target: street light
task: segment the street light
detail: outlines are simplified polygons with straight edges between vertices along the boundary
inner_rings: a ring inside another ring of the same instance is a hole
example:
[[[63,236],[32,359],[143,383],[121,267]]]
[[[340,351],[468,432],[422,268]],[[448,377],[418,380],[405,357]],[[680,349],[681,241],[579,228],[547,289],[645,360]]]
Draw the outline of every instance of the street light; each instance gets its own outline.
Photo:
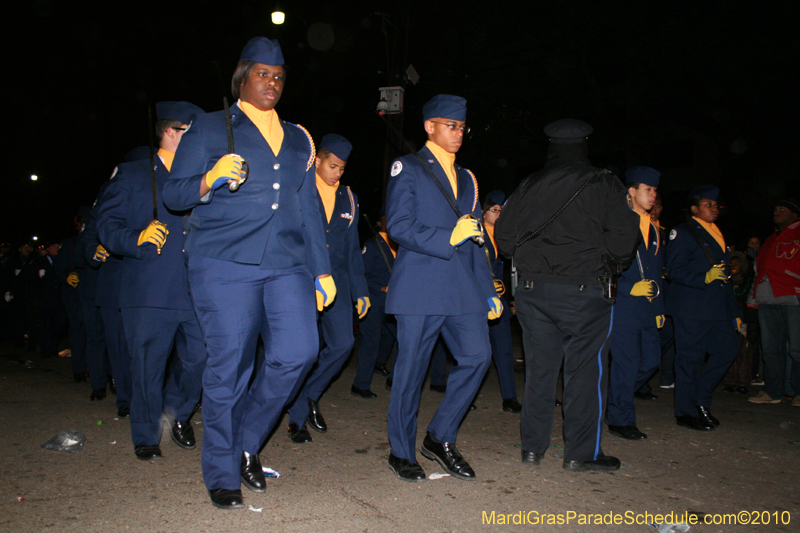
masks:
[[[285,21],[285,14],[281,10],[279,3],[276,3],[274,11],[271,14],[271,19],[272,23],[276,25],[282,25]]]

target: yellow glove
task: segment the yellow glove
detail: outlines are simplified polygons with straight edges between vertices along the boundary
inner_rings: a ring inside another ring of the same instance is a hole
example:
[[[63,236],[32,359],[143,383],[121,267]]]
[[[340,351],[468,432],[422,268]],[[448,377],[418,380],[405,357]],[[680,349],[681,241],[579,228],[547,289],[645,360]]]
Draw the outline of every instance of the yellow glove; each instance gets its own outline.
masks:
[[[77,273],[75,272],[71,272],[66,279],[67,284],[73,287],[73,288],[77,288],[79,281],[79,277]]]
[[[325,277],[317,277],[315,281],[316,294],[317,310],[321,312],[323,308],[331,304],[335,298],[336,294],[336,287],[332,277],[329,275]]]
[[[106,262],[109,256],[109,254],[105,248],[100,244],[96,247],[96,251],[93,257],[93,260],[101,262]]]
[[[714,266],[705,274],[705,283],[708,284],[716,280],[723,281],[727,280],[727,276],[722,268],[718,266]]]
[[[493,320],[498,318],[502,315],[503,309],[503,305],[501,301],[498,297],[492,297],[487,299],[490,309],[488,313],[488,319]]]
[[[217,189],[230,181],[236,181],[240,184],[244,182],[246,177],[242,170],[244,159],[236,154],[227,154],[218,160],[212,169],[206,173],[204,178],[207,185],[212,189]]]
[[[664,327],[665,323],[665,315],[659,315],[656,318],[657,329],[661,329]]]
[[[356,302],[356,306],[358,314],[358,318],[361,319],[365,316],[371,305],[369,297],[359,297]]]
[[[138,246],[142,246],[144,244],[152,244],[156,247],[159,254],[165,243],[169,232],[167,229],[166,225],[154,219],[140,234],[138,241]]]
[[[741,318],[735,318],[734,321],[734,326],[737,332],[742,333],[743,325]]]
[[[495,278],[493,280],[495,288],[496,291],[498,296],[502,296],[505,292],[505,288],[504,283],[500,280]]]
[[[655,293],[654,285],[651,280],[642,280],[634,284],[630,292],[631,295],[637,297],[653,297]]]
[[[468,239],[474,236],[481,236],[481,231],[477,219],[469,215],[467,215],[459,219],[450,237],[450,244],[455,247],[461,245]]]

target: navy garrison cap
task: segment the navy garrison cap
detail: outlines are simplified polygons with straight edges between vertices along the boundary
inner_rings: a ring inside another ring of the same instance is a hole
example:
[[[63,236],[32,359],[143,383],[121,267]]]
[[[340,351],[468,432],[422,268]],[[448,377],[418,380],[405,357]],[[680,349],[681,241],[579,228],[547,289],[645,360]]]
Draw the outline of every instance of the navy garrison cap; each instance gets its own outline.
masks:
[[[692,198],[696,196],[702,198],[706,198],[713,201],[717,201],[720,193],[719,188],[715,186],[709,185],[704,185],[694,188],[689,194],[688,200],[689,198],[690,202]]]
[[[440,118],[459,121],[466,121],[466,114],[467,110],[466,103],[466,99],[458,96],[443,94],[439,94],[434,97],[423,106],[423,122],[435,118]]]
[[[644,166],[636,166],[628,169],[625,173],[626,183],[641,183],[649,186],[656,187],[658,186],[661,174],[656,170],[650,167]]]
[[[589,135],[593,132],[592,126],[585,122],[575,119],[561,119],[550,123],[544,127],[544,132],[549,138],[551,142],[558,144],[573,144],[581,142]]]
[[[249,41],[245,46],[240,57],[239,61],[249,60],[258,63],[275,66],[280,66],[285,64],[280,45],[277,40],[272,40],[265,37],[255,37]]]
[[[486,194],[486,198],[491,201],[496,205],[502,206],[504,203],[506,198],[504,192],[500,190],[493,190]]]
[[[785,198],[779,201],[775,204],[779,206],[785,207],[795,213],[795,214],[800,215],[800,202],[792,198]]]
[[[145,159],[150,157],[150,148],[147,146],[139,146],[132,149],[126,153],[123,159],[124,162],[131,162],[140,160]]]
[[[156,103],[156,114],[159,120],[173,120],[181,122],[183,124],[190,124],[192,115],[205,113],[202,109],[195,105],[185,101],[175,102],[166,101],[168,102],[160,102]]]
[[[341,160],[346,162],[352,149],[352,144],[347,139],[340,135],[334,134],[328,134],[323,136],[320,142],[320,148],[325,148]]]

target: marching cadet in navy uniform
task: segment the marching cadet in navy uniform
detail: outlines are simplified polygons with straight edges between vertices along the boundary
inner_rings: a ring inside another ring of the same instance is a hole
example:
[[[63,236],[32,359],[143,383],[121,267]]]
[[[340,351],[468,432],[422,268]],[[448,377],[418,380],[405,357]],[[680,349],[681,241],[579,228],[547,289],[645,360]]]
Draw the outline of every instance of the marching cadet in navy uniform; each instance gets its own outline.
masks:
[[[674,320],[676,349],[675,366],[675,416],[678,425],[700,431],[713,430],[720,423],[709,411],[713,391],[725,375],[738,354],[739,346],[736,331],[741,328],[741,320],[731,285],[727,283],[728,276],[725,269],[730,266],[730,254],[722,234],[714,223],[719,214],[719,189],[714,186],[699,186],[690,193],[689,200],[692,217],[689,221],[671,230],[667,249],[666,270],[670,283],[669,296],[666,303],[666,311]]]
[[[514,380],[514,363],[511,330],[511,312],[505,312],[497,319],[489,323],[490,344],[500,386],[503,412],[521,413],[522,406],[517,399],[516,384]],[[488,239],[485,246],[491,266],[498,297],[502,300],[503,307],[508,308],[505,292],[504,278],[505,262],[499,255],[494,233],[495,223],[501,214],[506,197],[502,190],[494,190],[487,194],[482,204],[483,221]]]
[[[660,175],[657,170],[644,166],[629,168],[626,174],[628,204],[640,217],[640,238],[634,262],[619,276],[617,298],[614,310],[615,327],[610,350],[607,420],[609,432],[627,440],[640,440],[648,438],[636,425],[634,394],[652,375],[660,364],[661,347],[659,329],[665,324],[664,309],[661,291],[665,251],[660,244],[660,235],[648,212],[655,204]]]
[[[358,367],[351,389],[353,394],[368,398],[378,396],[371,392],[372,377],[375,372],[388,375],[385,364],[397,339],[397,330],[395,321],[385,314],[386,297],[393,266],[397,252],[397,244],[386,232],[386,224],[385,209],[382,207],[378,224],[378,234],[366,241],[362,251],[364,270],[370,297],[371,306],[368,314],[360,323],[361,338],[358,350]],[[384,364],[378,362],[383,360]]]
[[[178,446],[187,449],[195,448],[195,439],[189,419],[200,398],[202,374],[205,362],[205,352],[199,324],[191,302],[183,251],[185,235],[182,231],[183,213],[170,210],[163,202],[163,185],[169,178],[175,152],[194,115],[204,113],[200,108],[187,102],[161,102],[156,105],[158,120],[155,127],[160,146],[156,157],[121,165],[105,192],[105,199],[96,216],[100,239],[107,250],[122,256],[120,304],[131,361],[132,391],[130,417],[135,456],[142,461],[162,457],[159,444],[162,430],[162,416],[166,415],[172,439]],[[180,368],[171,372],[165,386],[164,379],[173,345],[177,350]],[[155,165],[158,219],[154,220],[154,198],[151,163]],[[173,237],[168,239],[171,227]]]
[[[289,410],[289,437],[296,443],[306,443],[312,440],[305,427],[306,419],[311,428],[320,433],[327,432],[327,426],[319,407],[319,399],[334,377],[338,374],[348,357],[354,344],[353,327],[353,311],[349,301],[355,301],[359,318],[363,318],[371,305],[360,252],[358,229],[359,210],[357,197],[348,186],[340,187],[340,181],[352,148],[352,144],[340,135],[330,134],[322,137],[315,161],[316,183],[319,199],[319,213],[325,229],[326,242],[333,276],[337,281],[337,292],[339,296],[333,304],[320,313],[318,325],[324,346],[320,351],[317,361]],[[369,394],[358,394],[369,398]]]
[[[120,303],[122,256],[111,253],[100,243],[97,225],[97,215],[106,198],[105,192],[119,170],[116,166],[110,179],[101,186],[91,212],[81,239],[82,250],[91,270],[95,272],[97,276],[93,299],[85,302],[84,309],[86,323],[95,320],[98,312],[102,322],[95,333],[102,333],[104,339],[94,339],[91,344],[93,348],[87,355],[89,362],[89,372],[94,368],[105,368],[105,357],[103,349],[108,351],[108,360],[116,391],[117,417],[124,418],[130,414],[130,405],[132,393],[131,360],[126,338]],[[150,147],[140,146],[129,151],[124,158],[124,162],[128,163],[145,159],[149,160]]]
[[[420,392],[434,344],[441,332],[457,363],[450,371],[446,394],[429,425],[420,451],[426,458],[437,461],[449,474],[462,479],[475,479],[475,472],[459,452],[455,444],[458,428],[472,401],[486,372],[491,356],[487,319],[498,318],[502,312],[502,305],[496,293],[484,250],[470,238],[481,236],[477,181],[471,172],[455,164],[455,156],[466,132],[466,100],[457,96],[440,94],[423,106],[423,121],[429,142],[417,153],[394,160],[388,185],[386,207],[387,229],[399,247],[387,295],[386,312],[396,314],[399,349],[396,359],[388,418],[388,434],[391,446],[389,469],[406,482],[424,480],[426,475],[414,457]],[[458,218],[447,199],[453,201],[467,217]]]
[[[177,210],[192,209],[186,246],[190,287],[209,356],[203,379],[203,475],[213,506],[224,509],[242,508],[241,482],[256,492],[265,492],[267,484],[257,455],[288,401],[293,398],[318,355],[317,312],[333,301],[336,293],[329,262],[314,175],[315,145],[303,127],[280,120],[275,109],[284,88],[284,61],[279,42],[258,36],[246,44],[233,76],[232,91],[240,100],[231,107],[231,131],[237,154],[229,154],[225,112],[216,112],[199,117],[187,132],[176,155],[174,171],[164,189],[165,204]],[[250,387],[259,333],[265,343],[265,356]]]

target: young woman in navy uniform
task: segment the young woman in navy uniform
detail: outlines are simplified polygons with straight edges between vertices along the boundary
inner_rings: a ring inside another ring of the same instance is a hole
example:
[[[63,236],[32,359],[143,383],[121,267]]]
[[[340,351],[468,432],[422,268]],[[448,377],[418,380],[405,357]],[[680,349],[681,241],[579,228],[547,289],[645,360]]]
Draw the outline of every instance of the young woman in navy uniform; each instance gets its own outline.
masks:
[[[232,81],[233,95],[241,99],[231,107],[231,129],[237,154],[229,154],[225,112],[216,112],[199,117],[184,136],[174,162],[173,175],[164,188],[164,197],[171,209],[191,210],[186,247],[190,287],[209,356],[203,379],[203,476],[213,504],[222,509],[243,508],[240,481],[258,493],[267,489],[257,454],[288,400],[296,394],[301,382],[316,359],[319,347],[315,313],[334,300],[335,292],[318,205],[313,166],[315,154],[313,140],[303,127],[280,120],[274,109],[284,88],[284,59],[278,42],[261,37],[250,40],[243,51]],[[254,370],[257,338],[261,334],[266,352],[262,365]]]

